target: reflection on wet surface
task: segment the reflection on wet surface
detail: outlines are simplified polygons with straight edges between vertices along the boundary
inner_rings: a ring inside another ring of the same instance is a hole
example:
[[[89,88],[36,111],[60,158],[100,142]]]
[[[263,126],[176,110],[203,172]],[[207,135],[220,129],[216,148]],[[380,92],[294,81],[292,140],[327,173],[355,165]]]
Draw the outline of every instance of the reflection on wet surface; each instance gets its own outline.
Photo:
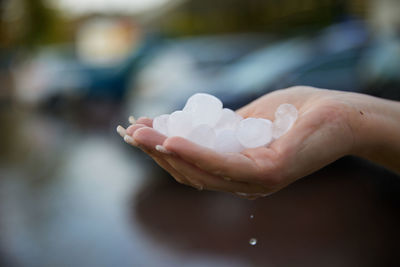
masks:
[[[201,250],[207,253],[234,257],[258,266],[379,266],[383,262],[395,261],[391,254],[396,248],[396,237],[399,233],[394,224],[399,223],[398,208],[399,202],[394,200],[388,201],[387,196],[399,191],[399,181],[389,180],[390,174],[359,161],[345,159],[317,173],[298,182],[276,194],[254,201],[245,201],[233,196],[215,193],[187,192],[172,185],[168,186],[148,188],[139,199],[136,212],[146,226],[147,230],[167,245],[173,244],[177,251],[186,251],[186,253],[196,253]],[[256,247],[249,246],[248,241],[250,237],[256,237],[258,241]],[[389,183],[395,183],[396,187],[392,192],[385,192]],[[386,185],[376,185],[377,179],[385,179]],[[249,219],[250,214],[256,214],[253,220]],[[170,216],[177,213],[178,217]]]
[[[7,266],[375,266],[394,266],[397,261],[399,231],[400,183],[398,177],[386,171],[359,160],[350,158],[341,160],[271,196],[253,201],[244,200],[229,194],[199,191],[177,184],[141,153],[123,143],[110,125],[90,131],[54,116],[8,108],[1,111],[0,151],[0,266]],[[249,243],[250,238],[256,238],[258,243],[252,247]]]

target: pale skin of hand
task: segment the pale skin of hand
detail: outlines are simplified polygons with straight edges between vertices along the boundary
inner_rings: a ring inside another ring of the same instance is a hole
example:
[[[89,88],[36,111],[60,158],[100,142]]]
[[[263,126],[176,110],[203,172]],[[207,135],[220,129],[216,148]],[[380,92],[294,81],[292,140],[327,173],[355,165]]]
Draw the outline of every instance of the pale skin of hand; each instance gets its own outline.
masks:
[[[359,94],[301,86],[275,91],[256,100],[236,112],[245,117],[255,117],[273,120],[276,108],[283,103],[293,104],[298,109],[299,117],[289,132],[273,142],[267,147],[248,149],[240,153],[229,153],[221,154],[195,144],[181,137],[166,137],[151,128],[153,121],[149,118],[140,118],[126,130],[120,127],[119,132],[126,142],[141,149],[150,156],[179,182],[196,188],[230,192],[246,198],[255,198],[270,194],[346,155],[357,155],[376,162],[396,171],[400,171],[400,103]],[[162,145],[169,153],[164,153],[155,149],[156,145]]]

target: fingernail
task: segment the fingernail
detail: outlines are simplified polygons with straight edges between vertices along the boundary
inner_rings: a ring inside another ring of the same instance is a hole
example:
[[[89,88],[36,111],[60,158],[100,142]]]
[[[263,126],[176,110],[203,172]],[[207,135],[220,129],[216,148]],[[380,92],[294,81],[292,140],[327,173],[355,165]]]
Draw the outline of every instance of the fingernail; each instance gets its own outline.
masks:
[[[124,137],[124,141],[129,144],[136,146],[139,144],[131,137],[132,136],[126,135]]]
[[[172,152],[168,150],[164,147],[161,145],[156,145],[155,148],[156,150],[162,153],[171,155],[172,153]]]
[[[126,134],[126,130],[120,125],[118,125],[116,129],[116,130],[121,137],[124,137]]]
[[[232,179],[229,177],[223,177],[223,179],[227,181],[231,181]]]
[[[128,120],[130,124],[136,124],[136,120],[135,120],[134,116],[129,116]]]

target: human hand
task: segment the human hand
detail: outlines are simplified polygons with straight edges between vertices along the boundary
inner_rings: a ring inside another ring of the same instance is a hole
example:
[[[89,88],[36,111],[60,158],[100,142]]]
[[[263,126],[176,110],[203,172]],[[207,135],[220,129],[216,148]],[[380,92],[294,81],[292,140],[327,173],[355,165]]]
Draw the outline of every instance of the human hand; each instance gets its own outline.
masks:
[[[276,108],[283,103],[293,104],[298,109],[299,117],[289,132],[277,139],[268,147],[262,147],[247,149],[240,153],[231,153],[221,154],[209,149],[195,144],[181,137],[166,137],[151,128],[152,120],[148,118],[142,118],[126,130],[120,128],[120,134],[125,136],[125,141],[140,148],[154,159],[158,164],[172,175],[178,182],[201,189],[205,189],[231,192],[247,198],[255,198],[275,192],[300,178],[317,170],[343,156],[354,153],[356,145],[353,127],[349,121],[354,108],[347,101],[350,93],[306,87],[294,87],[288,89],[275,91],[256,100],[237,111],[243,117],[257,117],[273,120]],[[158,145],[162,145],[166,150],[161,152],[154,148]]]

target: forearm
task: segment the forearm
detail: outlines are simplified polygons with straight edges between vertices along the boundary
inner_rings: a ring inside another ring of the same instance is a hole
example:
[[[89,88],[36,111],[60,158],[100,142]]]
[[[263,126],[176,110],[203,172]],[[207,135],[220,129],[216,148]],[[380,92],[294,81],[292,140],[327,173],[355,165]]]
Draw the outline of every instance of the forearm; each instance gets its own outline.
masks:
[[[352,104],[351,113],[349,117],[350,125],[354,134],[354,154],[382,165],[400,173],[400,102],[391,101],[370,96],[357,94],[350,94],[349,100]]]

